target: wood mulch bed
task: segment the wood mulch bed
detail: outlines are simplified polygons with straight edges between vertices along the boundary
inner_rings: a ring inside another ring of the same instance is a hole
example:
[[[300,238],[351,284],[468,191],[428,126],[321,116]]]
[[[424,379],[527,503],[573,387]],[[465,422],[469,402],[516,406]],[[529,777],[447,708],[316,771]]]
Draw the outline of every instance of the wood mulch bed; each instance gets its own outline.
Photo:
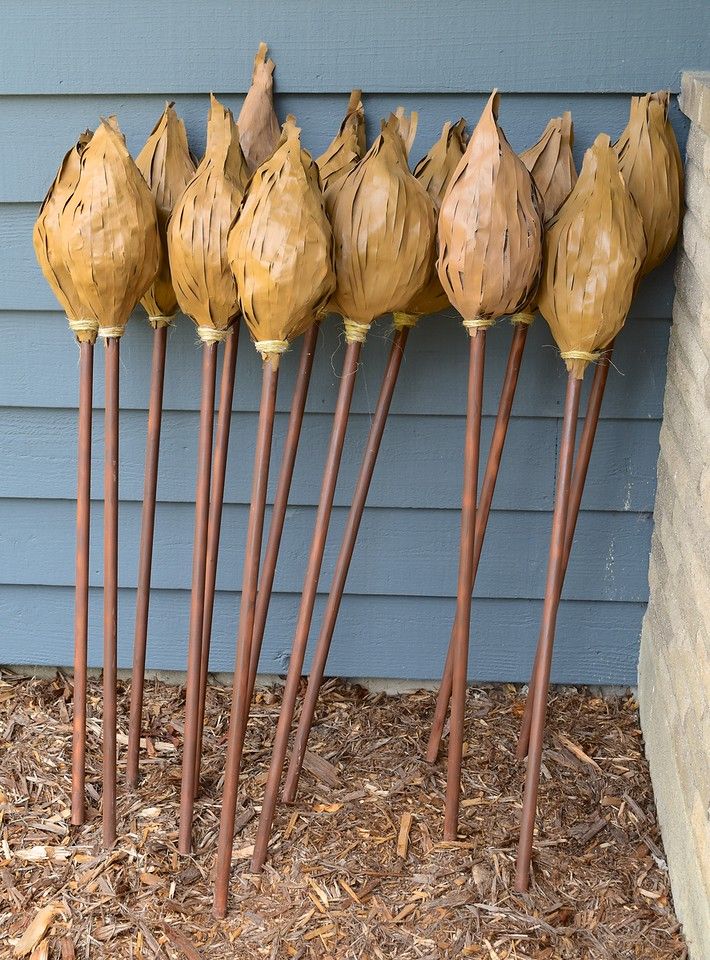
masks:
[[[211,919],[211,875],[218,826],[220,787],[230,695],[216,685],[209,692],[202,795],[196,807],[194,856],[185,859],[176,853],[183,690],[152,680],[146,686],[148,738],[143,763],[144,779],[136,794],[119,790],[119,840],[110,852],[100,846],[100,685],[90,681],[88,756],[90,820],[84,828],[69,827],[71,680],[60,674],[53,680],[24,679],[3,672],[0,681],[0,957],[25,951],[33,960],[107,957],[185,960],[220,958],[484,958],[488,960],[592,958],[659,960],[686,956],[682,933],[674,914],[634,699],[603,699],[586,690],[557,692],[552,699],[540,797],[541,816],[530,895],[513,894],[512,882],[523,773],[513,751],[524,700],[515,686],[470,689],[460,842],[442,843],[445,762],[430,767],[422,757],[435,697],[430,691],[388,697],[335,681],[327,684],[297,805],[279,809],[268,865],[260,878],[249,874],[249,860],[280,699],[278,690],[260,691],[249,728],[235,841],[229,918],[223,923]],[[126,749],[128,686],[119,690],[120,745]]]

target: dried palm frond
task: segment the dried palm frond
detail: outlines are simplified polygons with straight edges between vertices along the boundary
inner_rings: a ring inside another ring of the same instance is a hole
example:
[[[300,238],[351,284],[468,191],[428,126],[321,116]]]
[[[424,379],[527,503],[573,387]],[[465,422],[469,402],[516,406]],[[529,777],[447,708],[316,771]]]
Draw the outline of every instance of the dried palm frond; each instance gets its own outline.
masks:
[[[237,122],[242,148],[249,170],[253,171],[272,155],[278,144],[281,134],[280,125],[273,104],[273,75],[275,67],[274,62],[266,57],[268,47],[266,43],[261,42],[254,60],[252,83],[243,103]]]
[[[520,158],[530,172],[543,199],[545,223],[551,220],[567,197],[578,179],[572,152],[573,142],[573,127],[571,114],[568,110],[560,117],[550,119],[538,142],[520,154]]]
[[[167,106],[136,159],[136,164],[147,183],[155,199],[160,237],[160,263],[157,275],[141,301],[153,326],[167,322],[179,309],[171,279],[167,245],[167,224],[174,206],[195,174],[195,163],[190,153],[184,123],[178,116],[171,101]]]
[[[640,275],[645,275],[663,262],[673,248],[679,231],[682,213],[683,183],[683,166],[676,138],[668,118],[669,94],[666,90],[632,98],[629,122],[614,147],[618,156],[621,173],[642,217],[647,248]]]
[[[538,298],[540,311],[548,323],[569,371],[581,379],[588,363],[596,359],[597,352],[614,338],[624,324],[646,249],[641,215],[622,178],[616,154],[607,135],[601,133],[586,154],[577,184],[549,226],[545,239],[544,264]]]
[[[346,114],[336,135],[326,150],[316,160],[320,176],[323,192],[340,179],[356,165],[365,152],[365,119],[360,90],[356,89],[351,92]]]
[[[60,238],[59,218],[62,208],[73,192],[79,180],[81,154],[92,137],[92,131],[86,130],[67,153],[41,206],[33,231],[33,243],[36,257],[46,279],[65,312],[71,329],[79,342],[95,343],[98,325],[94,318],[87,318],[64,260]]]
[[[206,152],[193,178],[174,207],[167,231],[170,266],[173,284],[180,308],[195,321],[199,337],[205,342],[223,339],[239,310],[236,289],[227,256],[227,235],[241,201],[249,176],[239,139],[239,132],[230,112],[212,95],[208,119]]]

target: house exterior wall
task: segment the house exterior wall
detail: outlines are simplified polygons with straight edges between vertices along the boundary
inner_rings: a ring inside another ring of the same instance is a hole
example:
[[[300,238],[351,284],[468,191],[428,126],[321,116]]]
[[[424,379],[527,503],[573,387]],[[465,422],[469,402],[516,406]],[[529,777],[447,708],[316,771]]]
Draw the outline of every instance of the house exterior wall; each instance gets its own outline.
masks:
[[[650,566],[650,601],[643,625],[639,670],[639,697],[643,730],[678,915],[682,921],[693,959],[710,956],[710,420],[708,413],[710,406],[710,74],[684,76],[681,105],[691,122],[687,148],[686,207],[682,245],[679,252],[658,467],[658,485]]]
[[[213,89],[236,112],[248,86],[253,52],[265,38],[276,61],[277,111],[296,113],[305,146],[317,156],[337,129],[351,86],[363,86],[370,137],[385,114],[400,103],[421,113],[413,159],[426,152],[444,120],[464,115],[474,124],[493,84],[503,91],[500,120],[515,150],[535,141],[550,116],[571,108],[575,122],[577,162],[600,129],[616,137],[626,123],[630,93],[665,87],[679,90],[680,68],[702,56],[703,0],[679,0],[669,18],[659,1],[500,5],[499,0],[336,4],[322,2],[239,3],[127,0],[98,8],[88,0],[6,0],[0,34],[0,251],[0,436],[0,663],[67,664],[71,662],[77,351],[33,257],[30,229],[60,158],[80,130],[115,111],[135,154],[169,98],[176,100],[197,155],[203,149],[208,90]],[[424,679],[439,676],[454,611],[466,365],[460,326],[452,312],[423,322],[411,335],[336,632],[329,670],[342,675]],[[647,568],[673,288],[671,262],[644,281],[615,354],[560,615],[553,681],[633,684],[641,625],[647,599]],[[522,680],[528,677],[541,606],[565,375],[540,318],[530,333],[476,591],[470,673],[478,680]],[[185,668],[200,367],[192,324],[181,318],[169,338],[148,660],[151,667]],[[283,672],[287,662],[344,346],[336,319],[330,319],[321,334],[262,660],[264,673]],[[213,645],[215,670],[231,669],[258,397],[259,360],[245,335],[240,346]],[[136,315],[122,343],[121,502],[119,664],[130,665],[151,339],[145,319]],[[391,324],[378,321],[364,350],[314,621],[319,620],[384,363]],[[101,664],[101,460],[102,350],[97,348],[91,573],[90,663]],[[483,437],[489,439],[511,332],[504,321],[488,337]],[[297,359],[297,349],[284,358],[273,463],[277,465]],[[687,125],[674,102],[671,115],[682,145]]]

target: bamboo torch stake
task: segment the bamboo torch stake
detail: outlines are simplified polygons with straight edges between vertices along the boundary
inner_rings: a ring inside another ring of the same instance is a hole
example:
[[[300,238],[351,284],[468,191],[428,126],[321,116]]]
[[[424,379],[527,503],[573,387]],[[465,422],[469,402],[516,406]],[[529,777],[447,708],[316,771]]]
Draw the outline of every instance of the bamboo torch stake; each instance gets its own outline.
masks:
[[[519,156],[532,176],[543,198],[546,223],[552,219],[576,182],[577,176],[572,152],[573,140],[573,128],[571,114],[567,112],[560,117],[552,118],[536,143]],[[477,513],[473,578],[474,586],[505,441],[528,327],[534,318],[536,307],[534,300],[511,319],[515,326],[515,331],[511,344],[492,438],[483,479]],[[453,633],[452,635],[426,753],[428,762],[434,763],[437,758],[451,692]]]
[[[41,207],[33,232],[33,244],[37,260],[47,281],[66,314],[69,326],[79,344],[79,390],[78,413],[75,577],[73,704],[72,743],[71,818],[72,825],[84,824],[86,728],[86,705],[89,575],[93,371],[94,346],[98,328],[97,320],[87,315],[65,261],[60,232],[60,212],[78,184],[81,156],[92,135],[87,129],[67,153]]]
[[[514,889],[525,892],[529,881],[548,691],[556,623],[564,574],[576,427],[582,378],[587,364],[600,358],[600,350],[612,342],[624,323],[647,248],[641,216],[621,177],[617,157],[606,135],[601,134],[586,153],[580,178],[546,234],[544,266],[539,293],[539,308],[550,327],[568,371],[568,379],[539,646],[534,670],[529,749]],[[591,435],[594,416],[588,425]]]
[[[395,334],[385,371],[340,549],[318,641],[310,667],[308,684],[284,785],[283,798],[286,803],[294,800],[334,631],[367,497],[382,439],[409,332],[420,316],[437,313],[449,305],[432,260],[428,279],[424,286],[408,303],[405,311],[394,313]],[[440,137],[414,169],[414,176],[425,189],[437,211],[451,177],[463,154],[465,146],[465,122],[462,118],[455,124],[445,123]],[[405,146],[410,145],[416,132],[416,118],[407,118],[401,108],[396,115],[401,123],[400,130]]]
[[[265,365],[241,596],[238,639],[218,844],[213,912],[218,918],[226,914],[233,836],[241,761],[248,714],[248,692],[259,566],[275,404],[279,355],[288,348],[289,340],[305,332],[321,313],[336,287],[332,261],[332,233],[326,214],[316,165],[300,143],[300,132],[291,116],[284,125],[280,146],[254,173],[228,239],[229,260],[235,278],[243,315]],[[296,211],[292,216],[282,216],[282,210]]]
[[[167,245],[167,223],[175,203],[195,173],[195,165],[190,153],[184,124],[175,112],[173,103],[168,104],[135,162],[155,199],[160,237],[160,260],[158,274],[141,301],[154,332],[145,462],[145,470],[139,553],[139,562],[130,703],[126,780],[129,789],[137,786],[149,611],[152,562],[167,336],[167,330],[179,308],[171,279]]]
[[[314,607],[361,346],[374,318],[407,302],[427,278],[434,247],[434,214],[430,197],[409,171],[400,118],[393,116],[384,124],[379,137],[360,162],[339,181],[336,190],[325,195],[335,240],[337,286],[333,303],[344,319],[347,346],[298,617],[252,861],[252,869],[260,870],[265,860]],[[358,252],[366,243],[373,253],[369,259]],[[397,203],[389,203],[390,193],[400,199]],[[380,213],[369,215],[369,209],[374,205]]]

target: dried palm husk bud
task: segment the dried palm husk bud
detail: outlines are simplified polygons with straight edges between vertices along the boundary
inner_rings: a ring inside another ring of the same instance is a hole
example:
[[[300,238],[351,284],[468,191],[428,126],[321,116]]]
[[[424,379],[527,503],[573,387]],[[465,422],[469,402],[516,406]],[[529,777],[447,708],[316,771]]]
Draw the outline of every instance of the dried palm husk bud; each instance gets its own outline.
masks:
[[[463,317],[464,326],[473,334],[477,328],[486,327],[505,314],[514,314],[530,301],[537,287],[541,266],[543,209],[540,194],[526,167],[513,151],[497,123],[498,95],[494,90],[472,135],[463,157],[451,179],[440,210],[438,236],[439,243],[438,274],[450,301]]]
[[[465,120],[462,118],[453,125],[449,120],[444,125],[440,137],[414,169],[414,175],[425,188],[433,203],[437,216],[449,182],[465,151]],[[436,268],[436,255],[431,262],[428,280],[424,288],[420,292],[407,306],[406,311],[394,314],[395,327],[412,326],[420,316],[434,314],[449,306],[449,300],[441,285]]]
[[[155,204],[152,194],[128,151],[115,119],[103,121],[81,155],[78,184],[62,209],[59,220],[61,244],[65,261],[86,315],[98,321],[100,337],[121,337],[131,312],[152,282],[158,270],[160,245]]]
[[[435,219],[433,203],[423,186],[410,172],[397,118],[393,116],[383,123],[381,133],[358,165],[337,183],[332,196],[329,190],[326,201],[333,229],[336,277],[336,289],[333,299],[334,308],[344,317],[346,340],[363,342],[373,320],[385,313],[401,311],[426,283],[430,263],[434,255]]]
[[[627,126],[615,145],[622,175],[642,217],[647,249],[640,275],[645,275],[665,260],[675,244],[681,221],[683,189],[683,167],[679,149],[672,127],[668,119],[669,91],[662,91],[631,98],[630,117]]]
[[[578,181],[567,200],[549,226],[545,238],[544,264],[538,297],[540,311],[548,323],[569,371],[578,379],[582,378],[587,364],[597,358],[599,350],[609,344],[624,324],[646,249],[641,215],[622,178],[616,154],[607,135],[601,133],[586,153]]]
[[[418,126],[418,112],[414,111],[407,115],[404,107],[399,106],[392,116],[396,119],[397,126],[402,139],[407,157],[409,157],[410,152],[415,139]]]
[[[231,324],[239,311],[236,288],[227,255],[227,240],[229,229],[241,202],[249,175],[240,144],[239,133],[231,113],[212,95],[208,119],[206,152],[193,178],[174,207],[167,230],[169,257],[173,285],[181,310],[196,322],[198,335],[203,342],[213,342],[225,339]]]
[[[338,132],[326,150],[316,160],[320,176],[323,193],[353,168],[365,153],[365,128],[364,109],[361,97],[361,90],[356,89],[351,92],[347,110]]]
[[[328,301],[335,287],[332,254],[332,233],[325,211],[317,167],[310,154],[301,147],[300,130],[290,116],[284,125],[282,142],[273,155],[259,167],[251,179],[228,239],[228,256],[235,277],[241,309],[257,350],[274,364],[293,338],[304,332]]]
[[[136,163],[148,185],[155,199],[160,239],[160,261],[157,275],[141,302],[154,328],[169,323],[178,309],[177,299],[172,285],[167,246],[167,224],[174,206],[195,174],[195,163],[190,153],[184,123],[178,116],[171,101],[167,106],[136,159]]]
[[[531,174],[543,198],[545,223],[551,220],[569,195],[577,180],[577,175],[572,150],[574,138],[571,112],[567,111],[560,117],[550,119],[538,142],[520,154],[520,158]]]
[[[278,119],[273,106],[273,74],[275,67],[274,62],[266,57],[268,48],[266,43],[261,42],[255,57],[251,85],[243,103],[237,122],[239,129],[241,146],[250,172],[252,172],[274,153],[280,139],[281,131]]]
[[[78,342],[95,343],[99,325],[94,318],[87,318],[64,260],[60,238],[59,218],[62,208],[73,192],[79,180],[81,154],[92,137],[92,132],[88,130],[81,134],[77,141],[67,153],[43,202],[33,229],[33,242],[36,258],[48,283],[65,312],[70,327]]]

